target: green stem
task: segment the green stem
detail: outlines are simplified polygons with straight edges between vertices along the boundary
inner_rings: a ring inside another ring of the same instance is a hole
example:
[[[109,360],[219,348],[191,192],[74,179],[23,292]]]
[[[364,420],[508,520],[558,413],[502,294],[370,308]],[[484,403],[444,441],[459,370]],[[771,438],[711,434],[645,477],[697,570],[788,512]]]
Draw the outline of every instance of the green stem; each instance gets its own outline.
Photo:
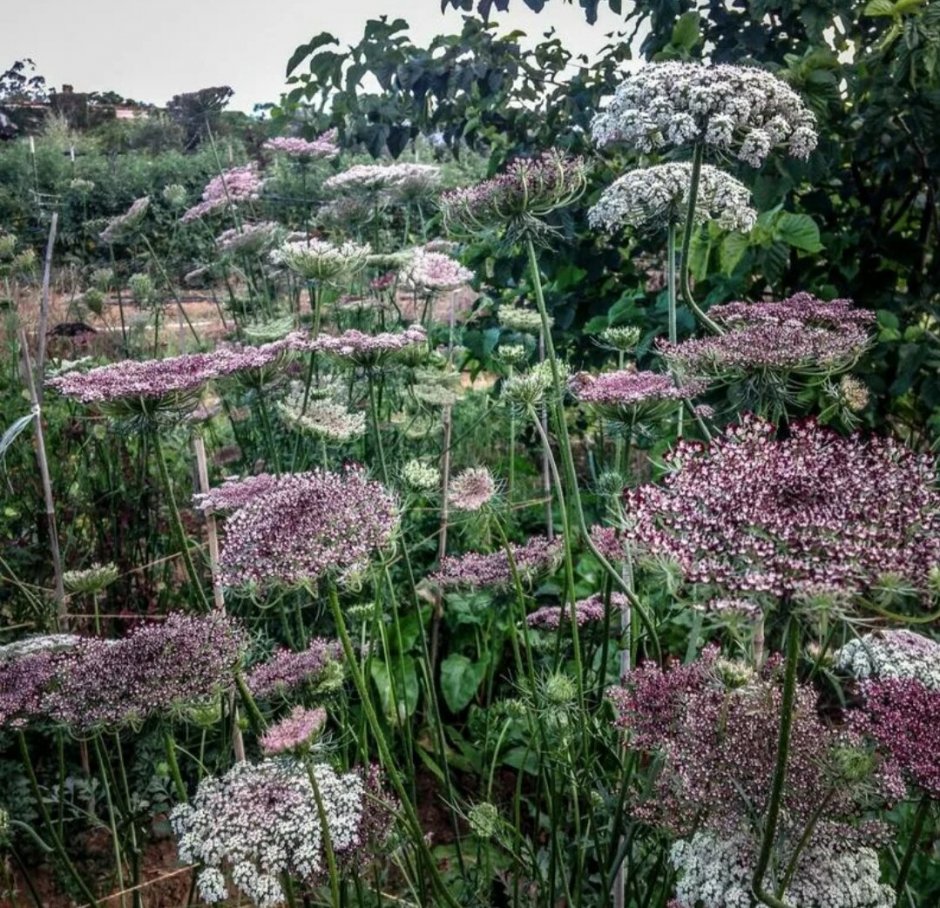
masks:
[[[677,344],[677,284],[676,261],[676,238],[677,228],[675,223],[670,221],[667,234],[667,287],[668,309],[668,335],[670,344]]]
[[[328,586],[328,600],[344,652],[346,662],[362,704],[363,709],[377,746],[381,762],[385,768],[390,782],[400,801],[416,847],[421,855],[442,903],[452,908],[460,908],[440,877],[434,858],[425,840],[418,816],[407,794],[372,702],[350,640],[334,583],[330,582]]]
[[[53,843],[53,848],[80,891],[83,897],[91,908],[97,908],[98,903],[96,898],[76,869],[65,849],[61,838],[59,837],[40,790],[30,755],[24,732],[18,729],[16,733],[21,759],[26,770],[32,792],[44,824],[48,830]]]
[[[919,802],[915,816],[913,828],[900,866],[896,885],[897,903],[900,906],[907,884],[907,880],[931,805],[931,799],[928,794],[924,794]]]
[[[176,754],[176,743],[171,730],[165,728],[164,733],[164,742],[166,755],[169,768],[180,802],[184,803],[188,801],[188,796],[187,789],[182,777]]]
[[[158,469],[170,509],[172,523],[187,573],[192,584],[198,595],[202,609],[206,611],[210,611],[210,605],[204,591],[191,556],[187,539],[175,498],[165,456],[159,434],[159,430],[154,430],[152,434]]]
[[[659,650],[658,637],[649,615],[630,585],[626,583],[617,570],[597,548],[591,539],[584,514],[569,436],[563,408],[563,389],[552,339],[534,244],[528,236],[526,242],[531,275],[535,291],[536,301],[542,324],[542,332],[551,369],[554,399],[552,408],[555,419],[565,476],[578,521],[579,528],[585,543],[605,570],[627,598],[650,636],[658,655]],[[565,544],[569,546],[572,542],[566,539]]]
[[[752,893],[760,902],[773,908],[789,908],[786,902],[764,889],[763,884],[772,854],[786,779],[796,686],[797,669],[800,651],[800,637],[798,620],[791,616],[787,622],[786,657],[776,761],[769,803],[766,813],[762,843],[752,881]]]
[[[327,816],[322,798],[313,768],[308,757],[305,761],[305,767],[314,797],[321,828],[321,835],[324,853],[326,857],[332,897],[332,908],[339,908],[340,900],[339,877],[329,829]]]
[[[720,327],[704,313],[695,301],[691,293],[690,276],[691,272],[690,263],[691,242],[696,223],[695,216],[704,152],[704,143],[698,142],[694,148],[688,198],[688,204],[685,221],[681,254],[681,288],[683,299],[701,323],[716,335],[723,333]]]
[[[250,725],[256,736],[260,737],[264,732],[266,725],[264,718],[259,709],[256,702],[249,689],[241,672],[240,671],[235,673],[235,682],[241,699],[244,704]]]

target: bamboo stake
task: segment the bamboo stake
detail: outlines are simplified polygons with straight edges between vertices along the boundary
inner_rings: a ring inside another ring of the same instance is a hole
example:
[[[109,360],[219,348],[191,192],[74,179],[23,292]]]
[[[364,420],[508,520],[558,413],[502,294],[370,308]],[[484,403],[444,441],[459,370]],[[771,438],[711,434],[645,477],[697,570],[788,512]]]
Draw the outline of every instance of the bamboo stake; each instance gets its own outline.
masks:
[[[41,402],[43,392],[42,381],[44,370],[46,354],[46,340],[50,302],[51,269],[54,246],[57,232],[58,218],[58,212],[53,212],[49,232],[44,262],[41,296],[38,336],[37,371],[40,381],[38,392],[38,398]]]
[[[54,501],[43,432],[40,404],[30,358],[25,330],[19,328],[19,339],[23,354],[25,375],[32,408],[35,437],[35,449],[42,482],[54,575],[54,589],[57,606],[57,621],[63,620],[66,610],[66,601],[63,578],[63,569],[56,522]]]

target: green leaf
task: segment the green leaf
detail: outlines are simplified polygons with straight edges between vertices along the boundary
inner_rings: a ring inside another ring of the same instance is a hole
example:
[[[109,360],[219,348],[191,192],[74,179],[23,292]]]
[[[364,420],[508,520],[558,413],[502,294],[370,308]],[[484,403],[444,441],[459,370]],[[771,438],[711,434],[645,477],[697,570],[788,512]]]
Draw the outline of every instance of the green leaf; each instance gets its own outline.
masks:
[[[863,15],[871,17],[893,17],[897,15],[897,11],[894,3],[889,0],[869,0],[863,10]]]
[[[748,235],[737,233],[728,233],[721,242],[720,253],[721,271],[730,277],[750,246],[750,241]]]
[[[485,661],[474,662],[462,654],[451,654],[441,663],[441,690],[446,704],[452,713],[459,713],[468,705],[476,693],[485,675],[487,666]]]
[[[302,61],[322,47],[332,44],[339,44],[338,39],[326,32],[322,32],[306,44],[297,47],[291,56],[287,64],[286,72],[286,76],[290,76],[294,70]]]
[[[775,225],[775,239],[799,250],[811,253],[819,252],[823,248],[820,239],[819,228],[809,215],[782,212]]]
[[[671,43],[675,46],[690,51],[701,41],[700,26],[700,14],[696,11],[689,11],[679,17],[673,29]]]
[[[413,714],[418,702],[419,692],[417,673],[414,660],[411,656],[394,657],[392,667],[394,676],[386,663],[376,660],[371,663],[371,676],[381,701],[383,712],[390,722],[395,723]],[[393,705],[393,685],[397,701],[397,710]]]

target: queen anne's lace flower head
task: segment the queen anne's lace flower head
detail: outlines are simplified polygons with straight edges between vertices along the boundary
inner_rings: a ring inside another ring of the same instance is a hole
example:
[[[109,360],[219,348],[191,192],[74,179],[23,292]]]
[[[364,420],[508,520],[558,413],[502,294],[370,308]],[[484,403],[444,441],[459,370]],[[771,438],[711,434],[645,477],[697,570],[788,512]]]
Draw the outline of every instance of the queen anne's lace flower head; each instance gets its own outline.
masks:
[[[261,738],[260,742],[263,752],[268,756],[306,750],[318,736],[322,730],[327,718],[326,710],[322,707],[312,709],[296,706],[289,715],[270,727]]]
[[[355,165],[325,181],[322,187],[329,191],[345,193],[372,193],[384,191],[393,194],[405,196],[427,194],[440,184],[440,168],[435,165],[426,165],[414,163],[399,163],[387,165],[376,164],[366,165]]]
[[[622,143],[645,153],[668,147],[703,143],[717,150],[730,152],[755,167],[760,166],[774,148],[783,145],[794,157],[806,159],[814,149],[818,140],[813,113],[806,108],[798,94],[771,73],[754,67],[724,64],[714,65],[668,61],[646,65],[622,83],[605,111],[597,115],[592,124],[593,139],[601,147]]]
[[[490,227],[506,226],[517,229],[521,226],[529,225],[552,212],[571,203],[580,196],[586,185],[586,166],[583,159],[569,157],[555,149],[535,158],[518,158],[509,163],[503,172],[490,179],[475,185],[450,191],[441,197],[440,204],[448,226],[473,232]]]
[[[265,182],[260,175],[257,164],[253,162],[246,165],[232,168],[217,175],[206,186],[203,192],[201,202],[187,210],[180,218],[181,223],[187,223],[201,218],[211,212],[223,207],[259,199]]]
[[[687,214],[691,172],[691,165],[687,163],[668,163],[629,171],[604,190],[597,202],[588,212],[590,226],[612,232],[623,227],[654,229],[669,225],[683,225]],[[756,221],[757,214],[750,204],[750,191],[742,183],[718,168],[703,164],[697,191],[694,219],[697,224],[712,220],[725,230],[748,232]]]
[[[402,481],[407,488],[416,492],[426,492],[436,489],[440,485],[441,479],[440,469],[413,458],[402,465],[400,473]]]
[[[165,622],[140,627],[121,639],[87,638],[57,654],[54,660],[53,681],[44,692],[39,712],[45,717],[77,729],[138,723],[153,715],[168,715],[179,709],[214,697],[232,686],[235,672],[247,646],[247,636],[237,622],[219,611],[200,616],[171,614]]]
[[[448,502],[451,508],[461,511],[478,511],[488,503],[494,496],[497,490],[496,483],[490,471],[484,467],[466,469],[459,473],[450,482],[448,493]]]
[[[272,262],[285,267],[307,280],[316,281],[332,281],[354,275],[364,268],[371,250],[368,244],[363,245],[350,241],[336,244],[323,240],[311,238],[287,243],[270,253]]]
[[[861,681],[897,679],[913,679],[933,690],[940,690],[940,643],[930,638],[906,629],[882,629],[851,640],[834,653],[833,662],[835,668]]]
[[[135,200],[126,212],[110,220],[100,237],[101,242],[110,246],[120,242],[125,242],[132,237],[149,208],[150,204],[150,196],[145,196]]]
[[[220,252],[231,255],[238,254],[257,254],[263,252],[275,242],[282,229],[278,223],[269,221],[254,223],[246,223],[237,228],[228,229],[215,238],[215,243]]]
[[[540,314],[537,310],[524,308],[520,306],[504,305],[497,310],[497,320],[501,326],[511,331],[517,331],[523,333],[540,334],[542,326]],[[552,326],[553,321],[550,317],[548,327]]]
[[[300,137],[275,137],[265,141],[263,148],[303,160],[317,159],[331,159],[336,157],[340,150],[337,143],[338,133],[337,129],[332,129],[311,140],[306,140]]]
[[[471,281],[474,273],[463,266],[455,259],[445,253],[428,251],[424,249],[417,249],[406,264],[400,270],[398,276],[399,283],[406,288],[422,292],[431,292],[453,290]]]
[[[689,838],[676,841],[670,851],[670,859],[678,878],[674,908],[749,908],[753,903],[751,884],[757,857],[757,844],[753,837],[744,832],[729,836],[701,830]],[[821,843],[806,850],[800,858],[795,873],[783,896],[784,903],[802,908],[893,908],[897,895],[891,887],[880,882],[880,868],[877,851],[869,847],[838,849]]]
[[[222,582],[233,587],[284,585],[291,586],[315,581],[328,573],[364,568],[376,551],[389,545],[398,524],[397,506],[393,498],[379,483],[368,480],[361,470],[351,469],[341,474],[318,470],[297,477],[255,497],[228,517],[219,565]]]
[[[666,460],[667,475],[662,485],[649,484],[626,492],[627,537],[648,553],[677,562],[689,582],[713,585],[723,591],[782,595],[837,588],[845,597],[866,593],[893,574],[926,598],[929,589],[931,569],[940,562],[940,500],[932,460],[888,438],[842,437],[811,422],[791,424],[788,437],[777,440],[774,426],[750,416],[706,447],[682,441]]]
[[[554,630],[571,623],[571,608],[567,606],[543,606],[526,616],[526,622],[530,627],[545,630]],[[603,595],[596,594],[585,599],[577,601],[574,606],[574,616],[576,624],[580,627],[604,621],[607,613]],[[610,597],[610,607],[612,611],[617,612],[629,608],[629,602],[623,594],[614,592]],[[615,622],[615,626],[619,629],[619,617]]]
[[[345,405],[326,399],[309,399],[301,383],[296,383],[286,397],[277,403],[277,410],[286,425],[310,436],[335,443],[344,443],[359,437],[365,433],[366,421],[364,413],[350,411]],[[308,398],[304,406],[304,398]]]
[[[733,379],[741,375],[762,371],[773,373],[832,374],[851,368],[870,343],[869,327],[874,320],[874,313],[854,307],[849,299],[822,300],[802,291],[782,301],[758,303],[737,302],[711,307],[709,317],[726,330],[724,334],[686,340],[676,344],[658,340],[657,346],[670,365],[683,374],[718,379]]]
[[[421,325],[412,325],[400,333],[386,332],[372,335],[353,329],[348,330],[337,336],[321,335],[309,342],[309,349],[323,352],[338,358],[351,361],[363,367],[376,367],[414,347],[424,346],[427,342],[427,332]]]
[[[556,570],[562,551],[562,540],[557,537],[550,542],[545,536],[533,536],[523,545],[511,544],[512,564],[504,550],[486,554],[472,552],[459,556],[444,556],[437,572],[433,574],[431,579],[442,587],[469,587],[506,586],[513,583],[513,565],[523,583],[530,582],[538,576]]]
[[[281,648],[268,660],[253,667],[245,680],[252,695],[260,699],[269,699],[276,696],[289,697],[300,689],[317,690],[331,687],[335,680],[342,677],[343,650],[340,642],[321,638],[314,638],[305,650],[297,652]]]
[[[308,769],[298,760],[277,757],[256,764],[240,761],[222,777],[204,777],[191,803],[176,806],[170,817],[181,861],[200,865],[197,881],[203,899],[211,903],[226,899],[224,873],[228,869],[233,884],[259,908],[275,908],[285,901],[281,880],[286,875],[313,885],[322,881],[326,873],[323,829],[317,804],[317,794],[323,806],[330,843],[342,867],[367,861],[371,844],[385,836],[390,825],[389,811],[382,809],[383,796],[377,776],[352,773],[340,775],[321,763]]]
[[[595,375],[581,372],[574,375],[568,385],[577,399],[596,408],[608,418],[620,421],[634,419],[641,415],[650,418],[662,409],[662,405],[690,399],[704,390],[704,383],[696,381],[688,382],[681,388],[669,374],[627,369]]]

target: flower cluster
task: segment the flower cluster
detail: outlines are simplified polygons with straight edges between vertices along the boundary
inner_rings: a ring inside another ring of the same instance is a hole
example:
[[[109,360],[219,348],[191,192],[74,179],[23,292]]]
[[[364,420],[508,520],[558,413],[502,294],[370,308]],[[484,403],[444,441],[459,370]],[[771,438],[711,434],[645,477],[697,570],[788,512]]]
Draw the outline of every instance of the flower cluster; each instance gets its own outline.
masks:
[[[683,225],[687,215],[691,176],[691,165],[687,163],[669,163],[629,171],[603,191],[597,202],[588,213],[590,226],[612,232],[623,227],[652,228],[669,225]],[[742,232],[750,231],[756,221],[757,213],[750,205],[750,192],[742,183],[718,168],[705,164],[701,169],[693,217],[696,224],[714,220],[723,229]]]
[[[894,678],[867,682],[862,686],[865,699],[863,715],[854,714],[856,728],[876,741],[879,747],[894,760],[908,779],[921,790],[934,799],[940,799],[940,723],[936,720],[940,712],[940,690],[929,688],[914,678]]]
[[[491,501],[497,490],[496,483],[490,471],[484,467],[466,469],[458,474],[451,480],[448,491],[448,503],[451,508],[461,511],[478,511]]]
[[[540,575],[557,569],[563,549],[562,540],[557,537],[550,542],[545,536],[532,536],[523,545],[510,544],[511,559],[505,550],[485,554],[472,552],[459,556],[447,556],[442,559],[438,571],[431,575],[431,579],[442,587],[471,587],[506,586],[513,583],[514,570],[522,583],[530,582]]]
[[[582,402],[594,406],[610,418],[618,420],[635,418],[641,414],[649,416],[664,403],[686,400],[702,392],[705,387],[703,382],[691,381],[682,386],[677,385],[673,377],[667,374],[630,369],[593,375],[582,372],[574,375],[569,382],[569,387],[576,398]]]
[[[674,345],[664,341],[657,342],[659,349],[672,367],[685,373],[719,378],[759,370],[829,374],[850,368],[870,343],[868,327],[874,320],[874,313],[854,308],[849,300],[840,299],[824,302],[807,293],[799,293],[783,301],[751,304],[738,302],[712,307],[709,317],[728,330],[721,335],[687,340]]]
[[[145,196],[135,200],[126,212],[110,220],[108,224],[100,235],[101,242],[108,245],[113,245],[120,242],[124,242],[131,238],[150,207],[150,196]]]
[[[48,645],[45,638],[43,644],[19,653],[9,650],[10,645],[3,648],[6,652],[0,653],[0,727],[21,727],[27,725],[29,721],[42,715],[43,694],[54,679],[54,653],[57,647]],[[74,646],[77,640],[66,646]]]
[[[289,715],[269,728],[260,739],[261,747],[266,756],[271,756],[305,750],[318,737],[324,726],[327,718],[326,710],[321,707],[312,709],[296,706]]]
[[[271,253],[271,260],[276,264],[281,265],[296,273],[306,280],[323,282],[336,280],[354,275],[364,268],[371,250],[368,244],[363,245],[350,241],[337,244],[314,238],[286,243]]]
[[[411,347],[422,346],[427,343],[427,333],[421,325],[412,325],[400,333],[386,332],[370,335],[354,329],[350,329],[337,336],[321,335],[309,342],[309,348],[351,361],[364,367],[374,367],[380,365]]]
[[[331,159],[336,157],[340,151],[337,141],[339,132],[335,129],[331,129],[311,141],[298,137],[275,137],[268,140],[262,145],[265,149],[301,159]]]
[[[542,327],[541,318],[538,311],[517,306],[506,305],[498,307],[497,318],[500,325],[508,330],[524,333],[539,334]],[[549,328],[553,322],[550,318]]]
[[[342,647],[339,642],[315,637],[304,651],[296,652],[286,649],[280,649],[267,661],[254,667],[247,676],[246,683],[253,696],[263,700],[275,696],[289,696],[302,687],[318,688],[331,685],[336,676],[341,674]]]
[[[906,629],[883,629],[849,641],[833,655],[834,668],[859,680],[913,679],[933,690],[940,690],[940,642]]]
[[[441,479],[440,470],[417,459],[412,459],[402,465],[400,473],[402,481],[411,491],[424,492],[436,489],[440,485]]]
[[[215,238],[215,243],[220,252],[231,255],[240,254],[257,254],[264,251],[275,242],[282,229],[278,222],[266,221],[255,223],[246,223],[237,228],[228,229]]]
[[[355,165],[323,182],[323,188],[329,191],[347,193],[371,193],[386,191],[401,197],[411,197],[425,195],[437,188],[441,180],[440,168],[434,165],[411,163],[399,163],[388,165]]]
[[[398,280],[405,287],[420,292],[437,292],[453,290],[469,282],[473,277],[473,272],[465,268],[455,259],[445,253],[428,251],[424,249],[417,249],[398,275]]]
[[[670,860],[679,877],[674,908],[750,908],[754,901],[751,889],[751,880],[756,862],[758,844],[754,837],[743,832],[728,836],[700,830],[690,838],[677,840],[670,850]],[[896,899],[894,889],[880,882],[880,869],[877,851],[868,847],[841,849],[824,844],[817,844],[803,852],[783,896],[784,903],[802,908],[892,908]]]
[[[649,484],[624,493],[628,521],[627,538],[649,553],[676,561],[690,582],[713,584],[726,591],[764,593],[775,595],[837,587],[846,594],[866,592],[891,574],[921,591],[928,589],[930,569],[940,561],[940,494],[936,489],[932,461],[887,438],[842,437],[811,422],[792,425],[789,436],[776,441],[774,426],[750,416],[706,447],[682,441],[665,461],[669,473],[661,486]]]
[[[531,627],[544,630],[555,630],[571,621],[571,608],[566,606],[543,606],[526,616],[526,622]],[[607,612],[604,601],[604,597],[599,593],[585,599],[577,601],[574,606],[574,618],[578,627],[599,623],[605,620]],[[624,594],[612,593],[610,599],[610,608],[614,611],[626,610],[630,605]]]
[[[369,814],[375,813],[374,803],[366,811],[366,798],[380,793],[372,776],[349,773],[341,776],[320,763],[307,768],[298,760],[277,757],[256,764],[240,761],[224,776],[203,778],[191,803],[176,806],[169,819],[177,837],[180,861],[202,865],[196,883],[204,901],[214,903],[227,899],[226,869],[234,885],[260,908],[274,908],[284,902],[283,875],[315,884],[325,875],[324,834],[317,805],[317,794],[323,806],[328,836],[335,855],[345,862],[367,860]]]
[[[283,585],[291,586],[315,581],[331,571],[364,568],[375,551],[388,545],[397,527],[398,518],[395,500],[379,483],[368,480],[362,470],[350,469],[341,474],[315,470],[256,497],[234,512],[226,523],[224,543],[219,562],[222,582],[233,587]]]
[[[762,677],[745,668],[743,672],[717,658],[717,650],[709,648],[698,660],[666,671],[646,662],[624,679],[625,686],[608,692],[618,714],[617,724],[625,731],[632,747],[662,761],[650,790],[634,793],[631,811],[635,817],[683,839],[699,829],[729,839],[742,834],[755,843],[760,839],[776,766],[776,746],[783,699],[778,667],[771,665]],[[795,848],[825,846],[846,849],[880,843],[886,829],[866,817],[872,805],[890,805],[904,794],[904,785],[894,765],[877,761],[858,734],[829,727],[816,711],[817,695],[811,685],[797,684],[793,708],[787,771],[774,850],[775,866],[785,867]],[[825,814],[818,816],[819,804],[826,803]]]
[[[312,474],[273,474],[263,473],[243,478],[226,478],[221,485],[206,492],[194,495],[194,504],[198,509],[211,513],[222,513],[234,511],[265,495],[296,482],[303,482]]]
[[[536,158],[518,158],[508,164],[503,172],[490,179],[475,185],[452,190],[441,197],[440,205],[447,223],[453,228],[460,228],[472,232],[489,227],[505,225],[514,226],[544,217],[553,211],[569,204],[579,197],[586,185],[586,165],[583,159],[569,157],[553,149]]]
[[[785,145],[792,156],[803,159],[810,155],[818,141],[814,117],[797,94],[782,81],[770,73],[755,67],[672,62],[648,64],[620,85],[606,110],[596,116],[592,124],[593,140],[602,147],[614,144],[625,144],[645,153],[666,147],[703,143],[719,151],[732,152],[740,159],[757,168],[776,146]]]
[[[187,210],[180,218],[181,223],[187,223],[201,218],[207,214],[225,206],[258,199],[265,183],[260,175],[256,164],[253,162],[247,165],[232,168],[219,174],[206,185],[202,194],[202,201]]]
[[[347,442],[365,434],[366,424],[365,414],[353,412],[342,404],[324,399],[308,399],[305,408],[304,403],[305,393],[302,383],[294,383],[288,395],[277,404],[277,410],[286,425],[317,438],[337,443]]]
[[[63,575],[63,584],[68,591],[74,593],[93,593],[101,591],[116,581],[119,575],[119,571],[116,565],[112,563],[102,564],[94,563],[88,569],[67,571]]]
[[[47,650],[29,657],[20,672],[35,677],[47,673],[41,691],[32,690],[32,718],[45,718],[82,731],[102,725],[117,726],[140,723],[152,715],[167,715],[187,705],[206,700],[231,687],[233,675],[248,643],[242,627],[219,611],[201,617],[172,613],[164,623],[142,626],[123,639],[83,638],[73,645],[54,651]]]

